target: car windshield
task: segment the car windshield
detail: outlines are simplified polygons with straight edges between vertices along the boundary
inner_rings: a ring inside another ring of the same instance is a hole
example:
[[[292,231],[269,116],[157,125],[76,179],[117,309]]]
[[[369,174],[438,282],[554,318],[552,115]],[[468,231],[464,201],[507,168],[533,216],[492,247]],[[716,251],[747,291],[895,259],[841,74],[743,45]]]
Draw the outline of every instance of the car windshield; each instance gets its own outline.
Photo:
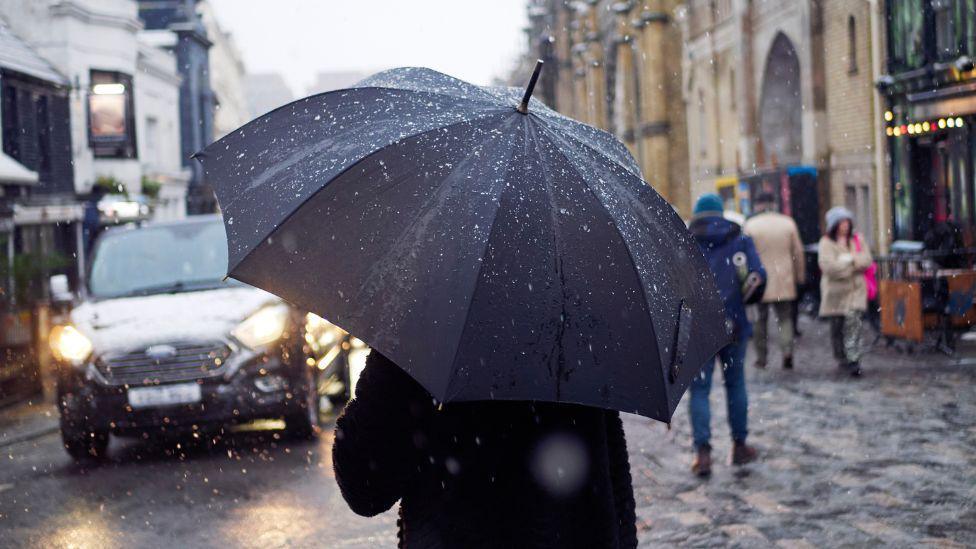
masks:
[[[226,272],[227,260],[226,237],[222,223],[214,221],[148,227],[106,234],[97,247],[93,261],[89,285],[90,293],[97,298],[106,298],[205,289],[221,286]]]

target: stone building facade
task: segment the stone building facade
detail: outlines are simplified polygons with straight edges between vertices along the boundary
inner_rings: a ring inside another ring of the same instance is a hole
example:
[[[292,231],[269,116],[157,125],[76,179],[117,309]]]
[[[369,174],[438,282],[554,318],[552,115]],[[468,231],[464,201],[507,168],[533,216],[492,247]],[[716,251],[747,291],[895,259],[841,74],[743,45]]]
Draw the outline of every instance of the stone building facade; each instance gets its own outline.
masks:
[[[513,74],[512,85],[523,85],[536,57],[547,63],[535,94],[559,112],[616,134],[629,148],[641,166],[645,179],[685,217],[690,214],[691,198],[688,175],[685,115],[681,92],[681,33],[676,18],[679,2],[672,0],[619,1],[593,0],[584,1],[532,0],[529,4],[529,53],[524,64]]]
[[[210,86],[214,94],[213,138],[218,139],[250,121],[254,115],[250,112],[246,92],[246,70],[242,57],[233,36],[220,25],[211,2],[203,1],[198,4],[198,11],[211,44],[209,51],[209,68]]]
[[[874,40],[879,40],[879,2],[870,3],[863,0],[823,0],[825,78],[828,133],[829,196],[831,205],[844,205],[854,213],[859,225],[859,230],[875,244],[886,245],[885,205],[886,185],[878,185],[879,171],[884,171],[883,157],[878,156],[878,147],[883,151],[882,130],[874,123],[881,113],[877,111],[881,105],[874,100],[879,97],[874,84],[880,69],[877,62]]]
[[[780,210],[796,218],[804,243],[814,243],[822,230],[822,214],[833,205],[846,205],[855,213],[861,230],[874,244],[882,241],[884,199],[875,192],[880,178],[875,166],[884,165],[882,127],[874,123],[881,101],[874,85],[880,66],[878,59],[880,1],[850,0],[687,0],[680,13],[684,44],[682,89],[687,110],[690,176],[693,194],[720,192],[729,207],[748,217],[752,201],[759,192],[773,192]]]
[[[693,194],[720,191],[730,208],[748,216],[755,193],[765,190],[776,194],[784,211],[809,212],[809,201],[818,202],[827,166],[827,130],[822,8],[815,2],[800,0],[690,0],[683,5],[681,20],[685,43],[683,88],[689,128],[689,163]],[[808,216],[805,241],[813,238],[818,230],[814,216]]]

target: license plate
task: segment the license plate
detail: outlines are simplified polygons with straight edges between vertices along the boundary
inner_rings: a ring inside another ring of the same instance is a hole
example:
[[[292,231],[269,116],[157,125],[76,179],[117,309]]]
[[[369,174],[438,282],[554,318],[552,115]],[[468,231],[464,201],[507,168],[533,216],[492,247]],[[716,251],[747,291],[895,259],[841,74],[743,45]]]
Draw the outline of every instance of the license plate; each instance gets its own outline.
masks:
[[[178,384],[136,388],[130,388],[127,393],[130,406],[135,409],[151,407],[195,403],[202,399],[200,384],[195,383]]]

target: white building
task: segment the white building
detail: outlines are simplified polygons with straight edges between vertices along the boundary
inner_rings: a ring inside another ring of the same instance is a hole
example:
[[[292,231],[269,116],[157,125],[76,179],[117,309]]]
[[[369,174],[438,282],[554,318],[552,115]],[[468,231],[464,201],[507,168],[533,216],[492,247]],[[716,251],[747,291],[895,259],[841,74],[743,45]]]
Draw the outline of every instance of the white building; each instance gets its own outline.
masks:
[[[154,214],[157,219],[174,219],[186,216],[186,192],[189,175],[183,171],[180,155],[179,112],[179,91],[180,79],[173,54],[148,43],[144,34],[151,31],[143,31],[140,35],[135,84],[136,131],[142,182],[158,186],[158,194]]]
[[[182,203],[188,177],[181,166],[179,154],[179,80],[175,56],[156,47],[158,39],[146,34],[138,15],[138,4],[133,0],[0,0],[0,15],[6,19],[15,34],[26,41],[71,82],[70,109],[76,193],[87,194],[97,182],[120,184],[131,194],[141,193],[143,181],[160,182],[161,215],[167,217],[183,215]]]
[[[199,3],[197,8],[212,44],[209,50],[210,83],[216,99],[214,118],[214,137],[217,139],[238,128],[252,119],[255,114],[250,111],[246,90],[246,71],[241,54],[231,34],[221,28],[210,2],[204,0]]]

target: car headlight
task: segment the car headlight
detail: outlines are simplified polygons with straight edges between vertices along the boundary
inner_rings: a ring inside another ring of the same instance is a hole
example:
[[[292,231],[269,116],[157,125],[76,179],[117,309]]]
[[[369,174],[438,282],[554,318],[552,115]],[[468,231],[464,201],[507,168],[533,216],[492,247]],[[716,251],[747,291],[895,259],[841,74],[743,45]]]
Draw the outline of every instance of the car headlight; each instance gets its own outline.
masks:
[[[287,327],[290,309],[284,305],[275,305],[260,309],[238,325],[230,334],[249,348],[255,349],[265,346],[278,340],[283,336]]]
[[[49,337],[49,344],[53,354],[58,360],[71,363],[75,365],[79,365],[89,357],[93,350],[93,345],[90,339],[73,326],[69,325],[62,325],[53,327]]]

